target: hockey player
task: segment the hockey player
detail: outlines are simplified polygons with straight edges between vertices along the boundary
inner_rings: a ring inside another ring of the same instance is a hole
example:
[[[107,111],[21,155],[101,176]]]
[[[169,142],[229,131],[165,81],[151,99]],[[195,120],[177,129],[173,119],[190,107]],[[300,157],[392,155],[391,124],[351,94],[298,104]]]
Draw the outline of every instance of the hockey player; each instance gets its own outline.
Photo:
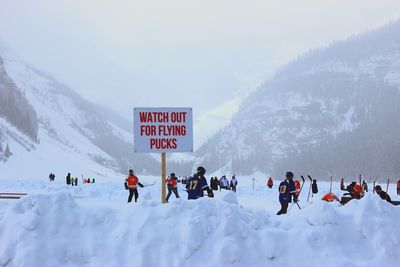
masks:
[[[364,192],[361,186],[355,182],[352,182],[348,187],[347,185],[347,190],[349,193],[343,195],[349,195],[352,197],[350,198],[360,199],[364,196]]]
[[[298,200],[298,199],[300,192],[301,188],[301,184],[299,180],[295,180],[295,188],[296,190],[294,194],[293,195],[294,202],[297,202]]]
[[[340,184],[340,188],[341,190],[345,190],[344,178],[342,178]]]
[[[167,182],[168,192],[166,199],[167,204],[172,192],[173,192],[177,199],[178,198],[179,198],[178,190],[177,186],[178,180],[175,174],[176,173],[171,173],[169,177],[166,182]]]
[[[382,189],[380,185],[376,185],[378,186],[375,186],[375,190],[377,194],[381,197],[382,200],[386,200],[387,202],[391,203],[391,199],[389,195],[385,192]]]
[[[221,190],[222,189],[229,190],[229,181],[227,179],[225,175],[221,177],[220,182],[220,192]]]
[[[267,186],[271,189],[273,186],[273,181],[271,177],[270,177],[267,182]]]
[[[398,180],[397,185],[397,195],[400,195],[400,180]]]
[[[233,175],[231,180],[230,183],[230,187],[232,191],[236,193],[237,184],[238,184],[237,180],[235,176],[236,175]]]
[[[196,199],[203,197],[203,190],[211,191],[208,186],[207,181],[204,176],[206,172],[205,168],[203,167],[198,167],[197,169],[197,173],[192,176],[186,183],[186,189],[188,193],[188,198],[189,200]]]
[[[296,192],[295,183],[293,182],[293,178],[294,174],[292,172],[288,171],[286,174],[286,179],[282,182],[280,183],[279,190],[279,200],[281,205],[281,209],[278,211],[277,215],[280,215],[288,213],[287,212],[288,205],[292,202],[292,195]]]
[[[126,185],[129,191],[128,203],[130,203],[132,200],[134,194],[135,198],[135,202],[137,202],[138,196],[139,198],[138,189],[137,191],[138,186],[142,188],[144,187],[139,181],[139,180],[134,174],[133,169],[129,170],[129,174],[125,181],[126,183]]]

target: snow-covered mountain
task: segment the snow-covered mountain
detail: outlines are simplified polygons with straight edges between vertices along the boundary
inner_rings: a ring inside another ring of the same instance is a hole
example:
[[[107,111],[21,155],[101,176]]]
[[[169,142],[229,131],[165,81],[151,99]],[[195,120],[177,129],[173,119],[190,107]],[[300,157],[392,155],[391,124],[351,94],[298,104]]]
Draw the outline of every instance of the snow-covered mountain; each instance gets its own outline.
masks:
[[[138,155],[133,153],[131,123],[111,111],[85,100],[76,93],[47,75],[23,63],[10,54],[4,51],[5,57],[0,52],[0,139],[1,151],[0,176],[9,177],[46,177],[51,172],[55,172],[60,175],[70,172],[76,175],[109,176],[121,172],[125,173],[128,168],[134,168],[137,172],[145,173],[159,165],[146,154]],[[4,152],[8,145],[11,154],[6,157]]]
[[[288,168],[299,174],[311,173],[321,178],[326,178],[331,175],[338,176],[354,176],[362,173],[369,176],[392,177],[400,172],[399,155],[400,145],[400,20],[379,29],[333,44],[325,48],[311,51],[285,66],[271,79],[245,100],[229,125],[219,132],[197,151],[198,163],[208,166],[210,171],[222,170],[245,174],[260,171],[276,176],[282,176]]]

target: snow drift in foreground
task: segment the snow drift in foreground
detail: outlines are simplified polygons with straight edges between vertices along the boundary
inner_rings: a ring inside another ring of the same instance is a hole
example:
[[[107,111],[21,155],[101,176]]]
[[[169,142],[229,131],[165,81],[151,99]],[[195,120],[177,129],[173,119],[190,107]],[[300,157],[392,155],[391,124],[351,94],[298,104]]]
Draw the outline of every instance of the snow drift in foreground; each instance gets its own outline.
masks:
[[[164,206],[153,200],[148,191],[138,204],[122,205],[118,208],[87,205],[80,205],[65,188],[60,188],[52,193],[32,194],[8,205],[0,206],[0,266],[111,266],[141,266],[145,267],[162,266],[322,266],[398,266],[400,255],[398,251],[400,244],[400,230],[394,223],[400,221],[400,214],[397,208],[370,194],[360,201],[354,201],[343,207],[336,203],[326,203],[319,201],[304,207],[301,212],[292,210],[289,215],[280,217],[261,209],[249,209],[240,205],[234,192],[219,192],[214,200],[206,198],[195,201],[180,199]]]

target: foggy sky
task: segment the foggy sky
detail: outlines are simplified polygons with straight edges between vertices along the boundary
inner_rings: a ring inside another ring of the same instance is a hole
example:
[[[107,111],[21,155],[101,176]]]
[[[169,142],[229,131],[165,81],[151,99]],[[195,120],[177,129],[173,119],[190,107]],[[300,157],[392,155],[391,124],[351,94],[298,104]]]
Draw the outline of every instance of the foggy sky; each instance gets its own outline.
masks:
[[[311,48],[326,45],[333,41],[380,26],[400,16],[400,0],[356,0],[352,1],[332,0],[242,0],[200,0],[158,0],[140,1],[118,0],[111,1],[91,0],[0,0],[0,41],[8,45],[26,62],[49,73],[87,98],[109,106],[129,118],[133,106],[193,106],[195,115],[199,116],[231,100],[246,94],[255,89],[258,84],[273,73],[278,67]]]

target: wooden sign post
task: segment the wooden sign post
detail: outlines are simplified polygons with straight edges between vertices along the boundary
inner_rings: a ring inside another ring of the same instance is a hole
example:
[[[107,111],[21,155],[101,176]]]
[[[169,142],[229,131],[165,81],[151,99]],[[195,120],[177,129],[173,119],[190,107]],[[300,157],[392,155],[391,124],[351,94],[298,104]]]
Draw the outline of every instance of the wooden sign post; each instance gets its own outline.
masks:
[[[166,202],[166,153],[161,153],[161,189],[162,194],[161,195],[161,200],[164,205]]]
[[[134,148],[136,153],[161,153],[161,202],[166,204],[166,179],[167,175],[166,168],[166,153],[193,152],[193,121],[192,108],[134,108]]]

